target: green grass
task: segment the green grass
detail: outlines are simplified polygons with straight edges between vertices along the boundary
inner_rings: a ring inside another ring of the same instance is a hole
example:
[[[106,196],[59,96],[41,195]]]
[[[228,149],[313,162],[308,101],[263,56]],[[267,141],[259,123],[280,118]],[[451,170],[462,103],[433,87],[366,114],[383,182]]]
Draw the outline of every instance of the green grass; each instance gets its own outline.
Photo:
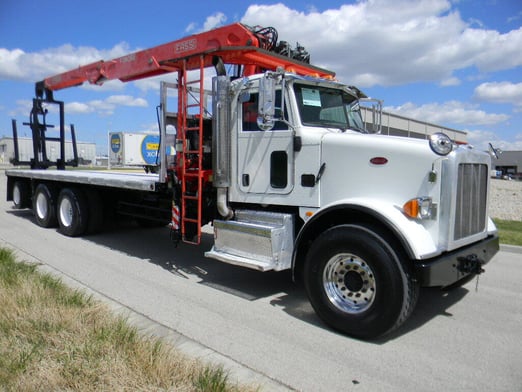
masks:
[[[229,381],[228,374],[222,367],[210,366],[185,356],[159,339],[144,336],[124,319],[112,315],[105,306],[79,291],[70,289],[52,275],[39,273],[35,265],[18,262],[10,251],[0,247],[0,391],[112,391],[162,391],[167,390],[227,392],[232,391],[253,391],[258,389],[252,386],[236,385]]]
[[[511,221],[496,219],[494,219],[494,223],[495,223],[499,232],[500,242],[503,244],[522,246],[522,221]]]

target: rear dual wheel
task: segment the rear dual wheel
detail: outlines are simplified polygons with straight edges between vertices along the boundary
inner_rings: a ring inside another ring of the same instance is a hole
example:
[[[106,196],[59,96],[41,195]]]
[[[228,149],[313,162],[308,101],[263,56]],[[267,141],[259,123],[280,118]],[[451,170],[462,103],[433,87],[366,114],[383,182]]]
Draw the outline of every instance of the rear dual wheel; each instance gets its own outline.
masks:
[[[88,227],[89,209],[85,196],[81,189],[75,188],[63,188],[59,193],[52,184],[41,183],[36,186],[33,197],[33,210],[36,222],[40,226],[46,228],[54,227],[58,226],[59,231],[64,235],[73,237],[81,235],[85,233]]]
[[[41,183],[36,186],[33,196],[33,209],[37,225],[45,228],[56,227],[57,223],[55,201],[56,203],[56,193],[55,188],[51,185]]]
[[[29,183],[25,181],[16,181],[13,186],[13,191],[12,196],[14,208],[18,209],[22,209],[30,207],[31,202],[29,188]]]
[[[59,227],[59,231],[63,234],[67,236],[73,237],[81,235],[85,233],[88,225],[89,208],[84,194],[80,189],[74,188],[65,188],[60,191],[57,204],[57,216]]]

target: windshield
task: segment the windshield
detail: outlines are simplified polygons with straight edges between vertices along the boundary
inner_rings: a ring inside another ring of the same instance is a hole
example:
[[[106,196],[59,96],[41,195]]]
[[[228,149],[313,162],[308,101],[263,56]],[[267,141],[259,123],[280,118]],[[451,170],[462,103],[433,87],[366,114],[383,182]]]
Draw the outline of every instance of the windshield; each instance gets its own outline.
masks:
[[[329,128],[338,128],[344,131],[347,129],[353,129],[362,132],[366,132],[361,115],[358,100],[353,96],[342,90],[324,87],[296,84],[294,88],[302,124],[312,126],[317,126]]]

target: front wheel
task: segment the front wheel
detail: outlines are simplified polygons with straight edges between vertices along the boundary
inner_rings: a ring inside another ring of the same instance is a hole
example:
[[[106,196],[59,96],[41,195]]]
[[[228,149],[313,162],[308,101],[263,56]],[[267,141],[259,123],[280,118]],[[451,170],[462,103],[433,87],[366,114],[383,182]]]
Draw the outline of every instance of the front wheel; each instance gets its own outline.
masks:
[[[376,338],[392,331],[404,322],[412,312],[418,296],[419,288],[401,257],[381,236],[366,227],[357,225],[344,225],[331,228],[320,235],[314,242],[309,250],[304,269],[304,283],[311,303],[318,316],[327,324],[335,329],[352,336],[364,339]]]

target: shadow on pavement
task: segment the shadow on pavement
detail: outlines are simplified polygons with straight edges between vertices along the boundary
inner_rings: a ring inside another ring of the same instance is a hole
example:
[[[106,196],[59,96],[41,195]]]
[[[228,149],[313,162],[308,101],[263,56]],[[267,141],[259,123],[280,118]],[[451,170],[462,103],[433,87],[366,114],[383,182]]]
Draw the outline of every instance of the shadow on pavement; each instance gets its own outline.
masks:
[[[168,227],[144,228],[131,221],[125,220],[111,223],[101,234],[85,236],[83,239],[157,265],[180,278],[193,279],[200,284],[234,295],[249,301],[269,298],[269,304],[280,309],[295,318],[324,329],[330,329],[318,317],[312,308],[302,285],[294,283],[290,271],[276,272],[261,272],[223,263],[205,257],[204,252],[211,249],[213,240],[212,234],[203,234],[200,246],[181,243],[177,244],[170,239],[170,231]],[[417,305],[411,317],[397,330],[383,338],[373,341],[374,344],[383,344],[407,334],[421,327],[436,317],[453,317],[448,309],[461,300],[470,291],[465,288],[459,287],[449,291],[443,291],[438,288],[422,288]],[[35,221],[31,210],[12,210],[7,212],[28,220]]]

